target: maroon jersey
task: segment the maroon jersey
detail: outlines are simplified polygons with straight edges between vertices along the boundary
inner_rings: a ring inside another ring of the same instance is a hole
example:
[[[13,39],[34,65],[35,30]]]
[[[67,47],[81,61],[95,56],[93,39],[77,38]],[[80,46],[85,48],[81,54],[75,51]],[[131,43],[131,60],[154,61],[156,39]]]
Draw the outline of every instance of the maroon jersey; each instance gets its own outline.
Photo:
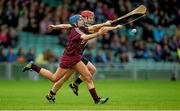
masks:
[[[76,56],[80,54],[82,54],[82,52],[86,44],[85,40],[84,42],[83,39],[80,38],[82,34],[84,34],[85,31],[86,33],[86,28],[84,27],[80,27],[82,28],[74,28],[72,29],[67,43],[64,53],[64,55],[72,56]]]
[[[82,57],[82,53],[85,47],[86,43],[81,37],[81,35],[85,33],[87,29],[86,27],[82,27],[78,28],[76,27],[72,29],[70,33],[68,41],[66,47],[64,51],[64,53],[61,59],[61,64],[59,65],[63,68],[70,68],[74,65],[80,61],[81,61]]]

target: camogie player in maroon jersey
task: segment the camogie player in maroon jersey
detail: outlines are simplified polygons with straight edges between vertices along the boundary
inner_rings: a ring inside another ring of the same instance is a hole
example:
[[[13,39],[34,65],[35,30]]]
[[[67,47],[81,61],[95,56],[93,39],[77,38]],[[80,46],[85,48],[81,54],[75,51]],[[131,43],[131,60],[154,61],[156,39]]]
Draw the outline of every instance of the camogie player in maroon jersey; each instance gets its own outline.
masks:
[[[103,26],[107,26],[110,25],[110,21],[108,21],[104,23],[93,25],[91,24],[94,24],[94,14],[93,12],[88,10],[85,10],[80,13],[81,15],[84,19],[86,24],[84,25],[87,26],[88,26],[88,33],[92,33],[97,32],[98,29]],[[55,96],[57,92],[62,86],[64,82],[66,82],[75,71],[74,70],[70,70],[68,71],[67,71],[65,75],[59,80],[55,83],[50,91],[46,97],[49,102],[51,103],[55,103]],[[84,80],[82,76],[79,76],[76,80],[69,85],[70,87],[74,93],[74,94],[78,96],[78,87],[83,81]],[[82,62],[86,65],[92,76],[95,74],[96,70],[95,66],[86,58],[84,56],[82,59]],[[70,28],[74,27],[70,24],[62,24],[58,25],[50,25],[49,28],[51,30],[68,29],[72,29]]]
[[[106,102],[109,98],[101,98],[97,95],[96,91],[92,78],[92,76],[86,65],[82,62],[82,52],[87,41],[97,37],[111,30],[115,30],[121,28],[121,26],[120,25],[112,27],[103,27],[99,29],[99,31],[93,34],[84,34],[87,33],[87,28],[83,26],[85,25],[85,24],[83,19],[81,15],[75,15],[70,17],[70,23],[75,26],[71,29],[71,30],[67,44],[63,55],[60,59],[61,62],[59,66],[54,74],[48,70],[40,67],[37,65],[31,62],[26,65],[23,69],[23,72],[31,69],[35,71],[43,76],[47,78],[53,82],[57,82],[60,79],[65,75],[67,71],[72,70],[74,70],[80,74],[84,79],[86,81],[87,87],[96,105],[97,104],[102,104]]]

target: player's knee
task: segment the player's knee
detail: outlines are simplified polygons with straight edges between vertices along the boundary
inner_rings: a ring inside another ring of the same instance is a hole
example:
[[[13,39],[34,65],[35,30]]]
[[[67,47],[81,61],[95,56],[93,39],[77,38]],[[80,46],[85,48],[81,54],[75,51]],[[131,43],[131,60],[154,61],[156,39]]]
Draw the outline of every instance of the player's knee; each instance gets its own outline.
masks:
[[[96,72],[96,68],[94,67],[90,69],[91,75],[94,75]]]
[[[55,83],[58,81],[58,78],[55,77],[57,76],[52,76],[51,80],[54,84]]]
[[[59,80],[57,80],[53,78],[53,79],[50,80],[54,83],[56,83],[57,81]]]
[[[90,71],[91,75],[94,75],[96,72],[96,68],[92,65],[90,66],[88,66],[88,70]]]

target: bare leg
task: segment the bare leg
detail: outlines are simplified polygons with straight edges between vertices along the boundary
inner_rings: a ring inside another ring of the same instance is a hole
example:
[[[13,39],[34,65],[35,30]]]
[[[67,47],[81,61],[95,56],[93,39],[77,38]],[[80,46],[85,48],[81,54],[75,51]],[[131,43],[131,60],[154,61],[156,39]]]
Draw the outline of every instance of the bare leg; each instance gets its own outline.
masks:
[[[61,87],[66,80],[70,78],[69,77],[76,71],[72,70],[68,70],[62,78],[55,83],[53,87],[49,93],[49,94],[52,93],[51,95],[55,95],[56,93]],[[89,63],[86,65],[91,74],[92,74],[93,76],[96,71],[95,67],[94,66],[91,62],[87,62]],[[74,87],[77,88],[76,86],[77,86],[81,83],[83,79],[81,79],[82,77],[81,75],[81,78],[75,79],[77,80],[72,83],[73,86],[71,87],[75,86]],[[77,91],[79,90],[77,89],[76,89]]]
[[[97,94],[96,91],[95,87],[94,86],[93,79],[92,81],[92,76],[85,64],[81,61],[77,63],[73,68],[75,70],[78,72],[79,72],[79,73],[85,80],[90,93],[95,103],[98,103],[100,99]]]
[[[86,65],[92,76],[94,76],[95,72],[96,74],[96,69],[94,65],[90,62],[89,61],[87,65]],[[79,78],[82,80],[84,80],[84,79],[80,74]]]
[[[56,93],[61,87],[65,81],[69,79],[69,78],[74,72],[75,71],[71,69],[67,71],[63,77],[56,82],[46,97],[47,100],[51,103],[55,103],[55,97]]]
[[[43,76],[47,78],[53,82],[55,82],[59,80],[59,79],[63,77],[67,70],[68,72],[68,69],[65,69],[58,67],[55,73],[54,74],[48,70],[47,70],[43,68],[42,67],[39,73]]]
[[[92,80],[92,76],[85,64],[81,61],[79,62],[74,66],[73,65],[73,69],[77,71],[85,80],[87,82],[87,86],[89,90],[90,89],[94,88],[94,85]]]
[[[63,69],[65,68],[58,67],[55,73],[54,74],[48,70],[40,67],[37,65],[31,62],[29,63],[24,67],[22,71],[24,72],[31,69],[38,73],[47,78],[53,82],[56,82],[57,81],[64,76],[65,72],[69,69]]]
[[[64,82],[68,80],[71,75],[76,71],[72,70],[68,70],[62,78],[56,82],[51,90],[54,94],[55,93],[60,89]],[[96,71],[96,69],[94,65],[90,62],[89,61],[87,65],[86,65],[91,74],[94,75]],[[84,77],[83,79],[81,75],[80,78],[82,80],[84,80]]]
[[[96,70],[95,66],[90,62],[88,62],[87,65],[86,65],[92,76],[95,74]],[[80,75],[72,84],[72,86],[76,86],[77,87],[83,82],[84,78]]]
[[[51,90],[51,91],[55,93],[62,87],[63,83],[67,81],[75,71],[71,69],[72,70],[68,70],[62,78],[55,83]]]

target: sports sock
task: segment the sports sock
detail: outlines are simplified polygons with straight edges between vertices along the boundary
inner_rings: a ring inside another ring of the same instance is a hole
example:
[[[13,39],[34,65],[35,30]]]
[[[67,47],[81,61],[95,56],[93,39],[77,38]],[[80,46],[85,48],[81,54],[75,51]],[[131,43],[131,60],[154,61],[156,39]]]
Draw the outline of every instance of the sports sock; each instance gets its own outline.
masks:
[[[34,64],[32,64],[32,69],[38,73],[39,73],[41,69],[42,68]]]
[[[73,83],[74,86],[77,86],[82,83],[82,80],[78,77]]]
[[[95,88],[91,88],[93,89],[89,89],[89,91],[94,101],[95,102],[99,101],[99,97],[97,95]]]
[[[56,95],[56,93],[54,93],[51,89],[50,92],[51,95]]]

